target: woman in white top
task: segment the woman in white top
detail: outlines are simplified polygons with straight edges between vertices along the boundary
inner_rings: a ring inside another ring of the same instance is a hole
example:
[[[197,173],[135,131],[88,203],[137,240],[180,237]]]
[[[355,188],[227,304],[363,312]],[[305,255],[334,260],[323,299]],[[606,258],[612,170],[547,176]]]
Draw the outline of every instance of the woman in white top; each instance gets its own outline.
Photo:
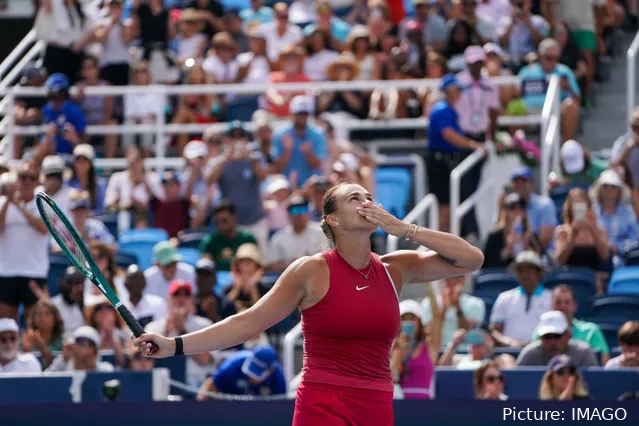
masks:
[[[329,49],[331,37],[329,32],[317,28],[305,38],[304,44],[308,55],[305,59],[303,69],[305,74],[314,81],[324,81],[328,79],[326,71],[330,64],[334,62],[339,56],[338,52]]]
[[[179,32],[176,38],[177,55],[175,61],[178,66],[183,66],[188,58],[198,59],[202,57],[205,51],[208,40],[204,34],[205,24],[200,18],[200,16],[195,9],[186,9],[180,14],[179,23]]]
[[[212,47],[202,65],[204,70],[212,79],[212,83],[219,84],[232,84],[238,82],[239,72],[240,66],[236,58],[237,52],[237,47],[230,33],[226,32],[221,32],[212,37]],[[226,104],[234,97],[233,94],[218,95],[217,103],[223,112],[226,108]]]
[[[123,21],[121,17],[123,9],[121,0],[109,0],[107,7],[107,17],[101,20],[94,31],[95,41],[102,45],[102,53],[100,59],[101,76],[112,85],[119,86],[125,86],[129,84],[130,64],[131,56],[129,52],[129,46],[135,37],[135,32],[131,20]]]
[[[165,100],[162,94],[148,92],[146,93],[129,93],[124,96],[124,116],[126,124],[150,124],[155,122],[157,115],[164,113]],[[133,85],[143,86],[151,84],[151,76],[149,66],[146,62],[138,62],[133,66],[131,80]],[[147,154],[153,154],[153,142],[154,138],[152,133],[140,134],[142,149]],[[130,134],[123,136],[124,147],[128,149],[134,145],[134,135]]]
[[[271,71],[276,69],[276,65],[267,55],[267,49],[266,40],[263,34],[258,28],[254,27],[248,32],[248,43],[249,51],[238,55],[238,62],[240,66],[238,74],[238,81],[244,83],[252,84],[253,83],[259,84],[268,82],[268,77]]]
[[[379,80],[381,76],[381,62],[378,54],[375,53],[372,45],[370,32],[366,26],[360,25],[356,25],[351,30],[346,40],[345,47],[345,51],[350,52],[354,57],[359,66],[359,73],[355,79],[367,81],[374,80]]]
[[[93,34],[90,30],[91,26],[79,0],[41,0],[39,9],[34,26],[39,40],[46,42],[46,49],[43,62],[48,74],[61,73],[66,74],[72,83],[76,80],[81,60],[81,54],[85,44],[92,40]]]

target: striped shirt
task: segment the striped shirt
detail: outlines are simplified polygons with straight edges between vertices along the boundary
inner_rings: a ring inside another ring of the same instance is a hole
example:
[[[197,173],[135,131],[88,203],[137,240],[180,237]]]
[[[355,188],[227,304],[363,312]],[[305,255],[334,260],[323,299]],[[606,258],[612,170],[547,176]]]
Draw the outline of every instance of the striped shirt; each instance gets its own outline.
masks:
[[[607,231],[609,240],[609,244],[618,249],[621,254],[634,247],[639,239],[639,225],[634,210],[629,206],[620,203],[613,214],[608,214],[604,213],[603,208],[601,204],[595,204],[595,211],[598,219],[601,224]]]

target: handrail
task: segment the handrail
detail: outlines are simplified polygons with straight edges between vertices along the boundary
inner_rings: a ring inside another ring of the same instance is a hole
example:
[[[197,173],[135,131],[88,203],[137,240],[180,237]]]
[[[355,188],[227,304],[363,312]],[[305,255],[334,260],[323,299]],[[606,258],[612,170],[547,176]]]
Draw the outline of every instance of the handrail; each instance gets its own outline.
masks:
[[[38,41],[9,72],[0,82],[0,91],[6,95],[6,90],[20,74],[25,66],[30,62],[45,49],[45,43],[41,41]],[[33,96],[46,95],[46,88],[35,88],[41,93]],[[8,90],[17,90],[17,94],[22,86],[17,86]]]
[[[283,343],[283,367],[285,378],[287,383],[291,383],[295,376],[294,369],[295,371],[295,346],[297,341],[302,334],[302,326],[300,321],[285,335]]]
[[[462,178],[468,171],[479,163],[482,159],[486,158],[486,151],[482,149],[478,149],[472,153],[457,166],[453,170],[450,175],[450,232],[454,235],[459,236],[461,232],[460,229],[461,227],[459,218],[463,217],[458,214],[460,203],[461,182]],[[491,144],[486,142],[486,148]]]
[[[562,173],[559,162],[560,158],[559,153],[561,143],[560,130],[561,111],[560,84],[560,77],[555,75],[551,77],[548,89],[542,112],[542,129],[540,145],[541,145],[541,163],[540,167],[541,179],[541,194],[547,196],[549,192],[548,176],[551,171],[556,172],[560,178]],[[550,161],[551,153],[553,156],[552,168]],[[550,123],[555,123],[552,127]]]
[[[548,180],[549,171],[548,173],[551,152],[553,156],[558,159],[560,153],[554,153],[548,148],[542,150],[541,166],[542,180],[542,189],[541,194],[545,196],[549,196],[550,186]],[[546,146],[554,144],[558,146],[560,145],[554,143],[560,131],[559,126],[559,121],[557,116],[551,116],[546,135],[542,140],[542,144]]]
[[[404,223],[411,223],[422,217],[428,210],[429,214],[429,229],[438,230],[439,214],[439,203],[436,196],[432,192],[418,202],[414,207],[402,220]],[[387,239],[386,248],[386,252],[389,253],[396,251],[398,247],[399,237],[390,234]]]
[[[414,168],[414,185],[413,183],[414,191],[414,200],[422,200],[426,195],[426,188],[425,184],[426,176],[426,168],[424,160],[422,157],[416,154],[410,154],[408,155],[395,156],[377,155],[374,159],[377,165],[377,166],[402,165],[409,163],[413,164]],[[421,218],[420,219],[417,223],[421,225]]]
[[[9,54],[1,64],[0,62],[0,79],[2,79],[2,76],[12,67],[14,63],[19,57],[23,55],[28,46],[36,41],[36,33],[34,29],[32,29],[27,34]]]
[[[636,70],[636,58],[639,51],[639,32],[637,32],[627,52],[627,103],[627,116],[628,124],[630,124],[633,111],[636,106],[636,77],[637,79]]]

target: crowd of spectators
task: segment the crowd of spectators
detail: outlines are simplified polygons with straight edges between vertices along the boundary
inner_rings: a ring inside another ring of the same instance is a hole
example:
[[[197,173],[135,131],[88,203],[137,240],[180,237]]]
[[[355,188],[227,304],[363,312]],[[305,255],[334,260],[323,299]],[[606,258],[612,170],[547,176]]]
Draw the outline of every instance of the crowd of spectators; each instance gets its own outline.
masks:
[[[49,252],[59,251],[38,215],[33,195],[43,189],[68,213],[112,287],[146,329],[169,336],[196,331],[252,306],[270,289],[266,276],[279,274],[299,256],[320,252],[324,240],[319,224],[322,196],[337,180],[358,183],[375,195],[375,159],[348,140],[339,125],[345,120],[430,117],[428,175],[441,205],[439,229],[449,229],[446,186],[451,166],[496,136],[498,115],[537,114],[544,102],[550,74],[561,76],[562,166],[567,183],[586,185],[569,193],[561,215],[551,200],[534,192],[533,171],[524,167],[512,170],[511,184],[500,199],[496,226],[485,246],[486,267],[511,267],[521,286],[499,295],[485,329],[480,329],[488,309],[480,298],[464,293],[465,277],[450,279],[439,289],[432,285],[425,300],[401,302],[402,330],[392,349],[393,378],[406,398],[432,398],[436,364],[475,371],[476,398],[503,399],[504,369],[520,366],[548,366],[538,394],[542,400],[587,398],[586,385],[576,368],[597,365],[615,368],[639,367],[639,324],[630,321],[619,328],[620,355],[611,359],[611,351],[596,324],[575,318],[576,300],[570,287],[560,285],[551,291],[540,286],[543,271],[554,265],[594,268],[598,273],[598,293],[605,293],[607,278],[639,238],[636,142],[639,131],[639,111],[634,115],[632,131],[615,142],[611,164],[601,166],[576,139],[580,117],[608,51],[609,36],[624,23],[625,10],[617,1],[483,0],[413,0],[410,14],[396,1],[358,1],[344,11],[325,0],[269,4],[254,0],[246,8],[232,9],[215,0],[111,0],[105,1],[41,0],[34,29],[47,46],[43,64],[25,69],[21,85],[46,87],[48,96],[17,98],[15,116],[18,125],[45,124],[48,130],[35,140],[15,137],[13,152],[20,165],[0,164],[0,357],[0,372],[151,369],[155,363],[132,351],[128,331],[106,299],[73,266],[67,269],[53,298],[46,289]],[[187,382],[202,389],[198,399],[206,399],[206,391],[241,393],[285,392],[275,354],[266,346],[277,341],[265,333],[230,351],[190,356],[187,360]],[[396,89],[392,87],[313,94],[281,92],[271,88],[255,99],[234,94],[186,95],[167,99],[153,93],[102,96],[84,95],[87,87],[161,84],[174,85],[423,79],[444,77],[438,89]],[[207,130],[202,135],[180,134],[167,141],[173,153],[186,159],[186,169],[159,174],[145,166],[144,159],[155,153],[155,134],[90,136],[86,132],[86,125],[152,123],[160,115],[175,124],[228,122],[226,131]],[[135,229],[160,228],[170,237],[153,247],[153,265],[145,270],[134,264],[122,270],[117,264],[118,238],[99,218],[124,211]],[[197,262],[189,262],[176,251],[181,236],[193,230],[205,230]],[[109,175],[94,165],[96,158],[126,157],[126,169]],[[230,114],[232,105],[251,103],[252,132]],[[519,75],[522,86],[496,86],[488,77]],[[521,349],[517,357],[494,353],[497,347]],[[220,272],[230,277],[222,292],[215,292]],[[99,359],[103,350],[113,351],[112,365]],[[627,21],[636,29],[636,10],[629,8]],[[471,216],[464,235],[479,231]],[[230,378],[243,374],[249,378],[239,385]],[[475,191],[470,183],[463,186],[464,197]],[[23,331],[18,325],[21,303]],[[479,168],[471,180],[479,182]]]

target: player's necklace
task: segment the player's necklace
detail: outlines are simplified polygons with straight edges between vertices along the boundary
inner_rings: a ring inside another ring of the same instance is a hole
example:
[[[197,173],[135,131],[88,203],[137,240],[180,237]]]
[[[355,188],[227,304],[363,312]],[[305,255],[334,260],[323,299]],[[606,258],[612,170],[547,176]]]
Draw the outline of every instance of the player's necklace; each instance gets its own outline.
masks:
[[[362,272],[358,269],[352,264],[342,255],[340,251],[336,249],[337,252],[342,258],[346,263],[359,273],[367,280],[369,279],[369,275],[372,269],[373,264],[370,260],[370,256],[364,268],[370,264],[368,271],[365,273]]]

